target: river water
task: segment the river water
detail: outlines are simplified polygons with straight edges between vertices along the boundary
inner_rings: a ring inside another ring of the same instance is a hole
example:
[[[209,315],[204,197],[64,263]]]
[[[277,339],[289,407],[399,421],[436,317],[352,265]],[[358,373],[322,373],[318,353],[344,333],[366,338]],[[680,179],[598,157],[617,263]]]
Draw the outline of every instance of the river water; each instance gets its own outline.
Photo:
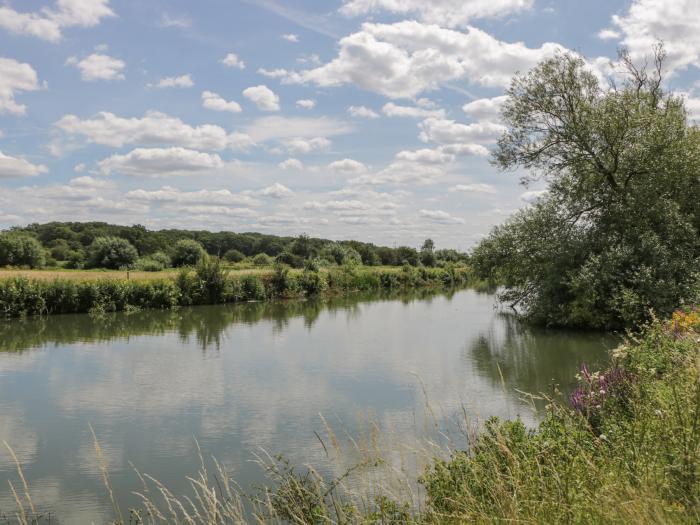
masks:
[[[11,445],[23,467],[35,505],[52,515],[51,523],[104,523],[112,517],[112,506],[103,485],[90,425],[95,429],[118,503],[125,510],[139,501],[131,492],[141,487],[133,466],[161,481],[179,495],[187,490],[185,477],[198,471],[197,443],[206,457],[214,456],[228,468],[245,491],[263,481],[262,468],[250,459],[263,450],[283,454],[296,464],[322,464],[326,455],[318,438],[326,435],[323,419],[347,440],[371,422],[391,435],[407,437],[426,429],[427,404],[433,421],[468,418],[477,422],[491,416],[520,417],[530,426],[537,422],[543,402],[529,400],[527,393],[552,392],[554,383],[565,393],[572,388],[573,377],[581,363],[603,364],[613,339],[600,334],[526,328],[497,309],[494,296],[468,289],[446,294],[362,295],[322,301],[255,303],[97,316],[77,315],[0,322],[0,440]],[[20,486],[14,462],[5,447],[0,448],[0,517],[14,514],[15,507],[7,481]]]

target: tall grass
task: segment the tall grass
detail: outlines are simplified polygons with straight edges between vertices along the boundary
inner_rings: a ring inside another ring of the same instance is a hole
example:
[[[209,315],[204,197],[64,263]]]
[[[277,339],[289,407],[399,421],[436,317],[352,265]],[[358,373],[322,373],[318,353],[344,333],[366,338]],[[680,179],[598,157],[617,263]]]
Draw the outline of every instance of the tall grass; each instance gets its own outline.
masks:
[[[187,305],[216,304],[268,299],[313,297],[321,294],[422,287],[464,286],[470,282],[470,271],[464,267],[430,268],[396,270],[389,268],[380,269],[350,268],[316,271],[297,271],[279,266],[271,274],[237,274],[228,272],[214,259],[202,261],[195,269],[184,269],[173,279],[142,281],[108,279],[83,281],[60,279],[49,281],[21,276],[0,280],[0,318],[68,313],[100,313],[149,308],[164,309]]]

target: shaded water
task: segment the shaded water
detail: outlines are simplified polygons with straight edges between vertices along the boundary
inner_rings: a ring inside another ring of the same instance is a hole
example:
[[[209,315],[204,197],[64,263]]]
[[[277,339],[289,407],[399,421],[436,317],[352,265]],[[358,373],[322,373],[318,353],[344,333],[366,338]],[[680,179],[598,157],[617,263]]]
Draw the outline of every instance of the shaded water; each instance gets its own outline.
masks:
[[[323,301],[230,305],[112,315],[101,318],[79,315],[0,322],[0,439],[10,443],[23,463],[35,503],[52,511],[52,523],[104,523],[111,515],[109,501],[103,488],[88,425],[92,424],[100,440],[116,492],[124,509],[138,501],[130,493],[139,486],[129,462],[183,494],[185,477],[198,469],[195,438],[205,453],[213,455],[231,468],[237,481],[246,489],[262,481],[260,468],[249,460],[259,448],[282,453],[298,464],[322,462],[323,452],[313,431],[323,432],[320,414],[352,431],[356,422],[369,413],[381,425],[407,435],[414,432],[425,402],[421,381],[431,402],[448,418],[465,410],[469,417],[519,416],[532,425],[538,418],[520,392],[550,392],[552,383],[567,391],[580,362],[602,363],[613,340],[600,334],[529,329],[495,310],[494,296],[465,289],[452,294],[412,294],[401,296],[355,296]],[[6,480],[17,478],[10,456],[0,449],[0,517],[14,509]]]

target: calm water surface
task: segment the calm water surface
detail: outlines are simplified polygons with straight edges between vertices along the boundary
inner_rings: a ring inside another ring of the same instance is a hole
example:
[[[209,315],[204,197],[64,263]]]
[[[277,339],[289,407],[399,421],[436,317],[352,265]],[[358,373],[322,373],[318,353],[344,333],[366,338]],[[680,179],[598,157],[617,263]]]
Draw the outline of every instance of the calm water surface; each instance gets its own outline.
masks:
[[[469,417],[520,416],[531,425],[538,418],[520,392],[550,392],[552,383],[568,390],[580,362],[603,363],[612,339],[598,334],[527,329],[497,311],[493,295],[466,290],[451,294],[345,298],[321,302],[259,303],[113,315],[98,319],[80,315],[0,322],[0,439],[10,443],[22,461],[37,506],[52,510],[52,523],[103,523],[111,517],[109,501],[103,488],[88,424],[93,426],[99,438],[117,496],[125,509],[137,502],[131,491],[140,488],[130,462],[181,494],[185,492],[184,477],[198,471],[195,438],[206,455],[214,455],[231,469],[244,489],[262,482],[260,468],[250,460],[259,447],[284,454],[296,463],[322,463],[324,454],[313,431],[324,432],[320,415],[351,432],[367,416],[400,435],[414,434],[425,405],[422,382],[430,402],[446,419],[466,411]],[[16,471],[6,450],[0,449],[0,514],[15,512],[6,480],[16,480]]]

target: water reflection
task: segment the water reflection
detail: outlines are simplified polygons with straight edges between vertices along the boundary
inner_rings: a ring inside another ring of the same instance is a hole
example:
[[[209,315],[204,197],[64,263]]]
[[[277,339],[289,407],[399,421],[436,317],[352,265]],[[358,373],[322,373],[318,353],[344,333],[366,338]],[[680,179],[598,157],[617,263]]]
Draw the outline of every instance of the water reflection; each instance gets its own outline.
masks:
[[[105,522],[111,508],[101,485],[87,424],[92,424],[100,437],[115,489],[125,509],[137,501],[130,493],[138,484],[129,461],[181,493],[187,488],[183,477],[197,470],[195,436],[206,453],[214,455],[233,468],[238,481],[246,488],[262,481],[260,470],[248,460],[259,447],[288,455],[293,462],[323,464],[325,457],[313,431],[323,429],[319,415],[345,422],[351,434],[358,414],[373,413],[379,424],[406,438],[420,425],[425,398],[414,373],[420,377],[430,402],[448,417],[465,409],[470,416],[521,416],[531,424],[536,419],[517,391],[546,392],[552,382],[567,385],[580,362],[602,361],[610,341],[600,335],[526,329],[510,318],[495,312],[493,296],[468,290],[454,293],[338,297],[327,301],[256,303],[110,315],[98,318],[78,315],[0,322],[0,438],[15,446],[41,507],[57,510],[60,523]],[[4,449],[0,453],[0,515],[13,507],[5,488],[15,472]]]

